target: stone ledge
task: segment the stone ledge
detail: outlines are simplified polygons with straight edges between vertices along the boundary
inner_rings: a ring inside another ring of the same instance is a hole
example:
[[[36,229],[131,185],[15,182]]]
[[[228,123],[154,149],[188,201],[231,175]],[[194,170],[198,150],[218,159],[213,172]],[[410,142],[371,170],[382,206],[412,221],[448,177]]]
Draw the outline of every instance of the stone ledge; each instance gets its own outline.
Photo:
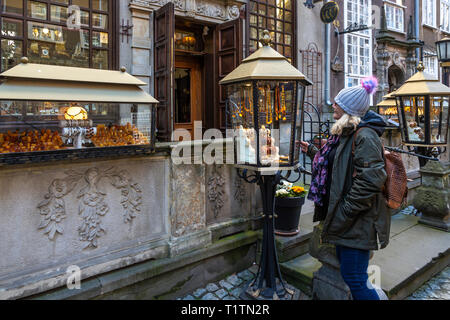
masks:
[[[70,261],[55,266],[25,274],[18,274],[10,278],[3,276],[0,285],[0,299],[18,299],[48,291],[66,285],[68,277],[66,271],[69,266],[74,265],[78,266],[81,270],[81,281],[84,283],[83,279],[90,278],[99,274],[128,266],[146,260],[164,258],[169,255],[169,249],[166,240],[154,240],[137,246],[119,250],[96,257],[89,258],[84,260]],[[82,289],[91,291],[89,284],[88,287]]]
[[[80,290],[70,290],[65,287],[61,287],[50,292],[29,297],[29,299],[47,300],[64,299],[101,299],[103,295],[108,294],[118,291],[126,287],[132,287],[137,285],[150,279],[156,279],[165,275],[183,268],[189,268],[189,266],[197,264],[204,260],[225,254],[239,248],[251,245],[257,241],[257,233],[252,231],[248,231],[222,239],[204,248],[171,258],[166,258],[146,261],[101,275],[90,278],[82,281]],[[196,284],[201,287],[201,282]],[[182,285],[178,283],[175,287]]]

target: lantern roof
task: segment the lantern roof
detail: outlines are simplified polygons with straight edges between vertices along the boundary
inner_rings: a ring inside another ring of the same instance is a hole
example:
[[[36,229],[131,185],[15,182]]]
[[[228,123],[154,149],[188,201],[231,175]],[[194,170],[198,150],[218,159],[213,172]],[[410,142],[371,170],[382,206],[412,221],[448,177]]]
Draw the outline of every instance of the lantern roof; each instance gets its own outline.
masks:
[[[291,64],[289,63],[288,59],[269,46],[270,38],[268,31],[264,31],[266,40],[265,38],[264,45],[251,55],[243,60],[241,64],[218,83],[223,85],[233,83],[251,80],[276,80],[280,81],[299,80],[306,85],[311,85],[312,83],[308,78]]]
[[[424,68],[421,62],[418,67],[418,72],[411,77],[397,90],[393,94],[394,97],[401,96],[434,95],[450,95],[450,88],[442,83],[431,75],[425,72],[424,73]]]
[[[394,91],[390,93],[384,96],[383,95],[383,100],[379,103],[376,105],[379,107],[395,107],[396,105],[396,101],[394,96],[392,95],[397,91]]]

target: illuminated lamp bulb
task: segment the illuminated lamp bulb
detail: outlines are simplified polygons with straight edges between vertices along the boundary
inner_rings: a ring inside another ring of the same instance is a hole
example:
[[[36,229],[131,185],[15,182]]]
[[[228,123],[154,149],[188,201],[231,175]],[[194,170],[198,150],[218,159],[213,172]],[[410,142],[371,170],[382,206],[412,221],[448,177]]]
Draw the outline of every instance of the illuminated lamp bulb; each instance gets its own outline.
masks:
[[[86,110],[82,107],[78,106],[71,106],[71,107],[67,109],[64,116],[66,120],[86,120],[88,119],[88,115]]]

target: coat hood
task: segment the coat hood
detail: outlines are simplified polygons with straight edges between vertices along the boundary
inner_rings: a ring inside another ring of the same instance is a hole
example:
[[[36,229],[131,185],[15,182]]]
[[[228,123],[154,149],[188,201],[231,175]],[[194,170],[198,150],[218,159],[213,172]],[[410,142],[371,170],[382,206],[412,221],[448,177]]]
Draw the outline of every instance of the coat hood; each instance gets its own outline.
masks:
[[[369,110],[361,119],[361,121],[357,128],[368,127],[369,127],[376,131],[379,136],[381,137],[385,130],[386,124],[386,123],[382,116],[381,116],[377,113],[373,111]]]

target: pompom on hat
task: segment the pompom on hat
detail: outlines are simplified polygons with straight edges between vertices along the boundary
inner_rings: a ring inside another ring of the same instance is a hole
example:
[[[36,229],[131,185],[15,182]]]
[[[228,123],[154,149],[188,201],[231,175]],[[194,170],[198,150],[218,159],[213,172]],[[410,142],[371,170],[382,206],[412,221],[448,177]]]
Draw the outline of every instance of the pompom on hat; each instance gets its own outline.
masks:
[[[377,79],[372,76],[361,80],[361,86],[355,87],[346,88],[340,91],[335,98],[335,101],[348,115],[362,117],[366,114],[370,107],[370,98],[372,94],[376,92],[378,83]]]

